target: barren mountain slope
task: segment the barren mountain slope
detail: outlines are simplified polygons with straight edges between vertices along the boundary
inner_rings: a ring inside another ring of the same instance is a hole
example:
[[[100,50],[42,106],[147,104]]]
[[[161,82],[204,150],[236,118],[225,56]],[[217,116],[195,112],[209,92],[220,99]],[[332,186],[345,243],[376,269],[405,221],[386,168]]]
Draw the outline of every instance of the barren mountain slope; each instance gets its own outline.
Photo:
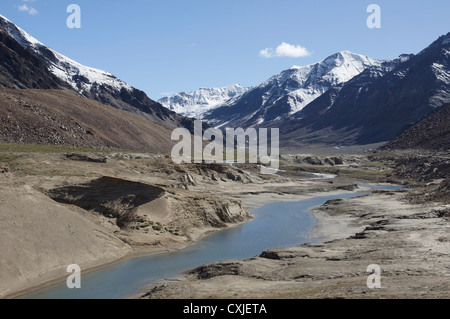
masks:
[[[171,133],[170,129],[136,115],[104,105],[98,102],[81,97],[75,93],[59,90],[26,90],[0,89],[0,96],[0,142],[7,143],[17,143],[40,144],[82,146],[100,148],[107,147],[161,151],[170,151],[174,144],[171,140]]]

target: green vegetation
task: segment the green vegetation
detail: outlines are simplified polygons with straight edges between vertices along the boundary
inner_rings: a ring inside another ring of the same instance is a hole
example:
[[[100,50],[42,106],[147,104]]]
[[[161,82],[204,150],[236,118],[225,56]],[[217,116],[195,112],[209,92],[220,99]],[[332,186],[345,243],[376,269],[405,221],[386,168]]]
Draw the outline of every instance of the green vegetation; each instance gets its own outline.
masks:
[[[12,162],[16,159],[20,157],[16,155],[6,154],[4,153],[0,153],[0,163],[4,163],[8,164]]]
[[[104,153],[104,154],[116,152],[136,153],[151,154],[162,154],[164,153],[159,153],[148,150],[132,150],[109,148],[101,148],[97,149],[85,147],[69,146],[42,145],[26,144],[10,144],[0,143],[0,153],[75,153]]]
[[[281,164],[279,169],[287,171],[311,173],[330,174],[354,178],[377,179],[385,177],[393,172],[393,167],[389,163],[377,162],[368,162],[364,163],[362,167],[358,166],[348,166],[342,165],[330,166],[326,166],[302,164],[294,165],[296,164]]]

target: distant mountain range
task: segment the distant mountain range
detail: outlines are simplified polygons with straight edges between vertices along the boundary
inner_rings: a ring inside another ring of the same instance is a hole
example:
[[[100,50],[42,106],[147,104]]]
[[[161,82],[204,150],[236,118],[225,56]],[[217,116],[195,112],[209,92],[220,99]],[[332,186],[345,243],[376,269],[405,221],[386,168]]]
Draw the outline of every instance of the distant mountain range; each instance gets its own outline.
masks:
[[[169,109],[185,116],[201,119],[203,118],[203,114],[230,100],[239,96],[248,91],[251,88],[245,88],[238,84],[234,84],[227,87],[219,88],[202,88],[198,90],[190,92],[183,92],[158,100],[161,104]]]
[[[83,135],[79,136],[92,141],[87,144],[121,147],[138,147],[140,136],[132,142],[132,136],[123,132],[126,139],[112,139],[104,134],[114,134],[107,130],[95,131],[95,123],[99,123],[101,114],[95,114],[95,120],[91,121],[79,114],[81,104],[75,98],[80,96],[138,116],[154,124],[153,131],[132,116],[127,119],[133,132],[138,135],[140,125],[147,127],[145,135],[149,142],[141,144],[150,149],[152,144],[167,147],[170,143],[170,128],[183,127],[193,130],[194,117],[203,119],[214,127],[255,127],[280,128],[280,143],[282,147],[298,149],[305,145],[348,146],[373,144],[390,141],[419,122],[434,114],[450,103],[450,33],[441,37],[418,54],[402,55],[395,59],[382,61],[346,51],[338,52],[317,63],[302,67],[294,66],[254,87],[246,88],[236,84],[225,88],[207,89],[181,93],[162,99],[158,102],[152,100],[144,93],[105,71],[85,66],[47,47],[0,14],[0,88],[35,90],[23,93],[25,98],[33,97],[39,103],[30,107],[46,106],[49,113],[36,114],[47,119],[62,112],[68,117],[72,116],[55,97],[60,96],[58,92],[44,93],[39,91],[56,90],[68,92],[60,98],[67,103],[73,102],[78,116],[76,121],[86,132],[97,133],[97,139]],[[59,125],[37,121],[33,124],[29,107],[22,115],[28,120],[23,122],[19,116],[3,118],[11,125],[9,131],[3,126],[6,141],[14,142],[14,137],[7,132],[15,131],[18,141],[35,141],[29,136],[21,134],[14,127],[30,126],[29,134],[42,128],[32,125],[50,125],[62,139],[74,142]],[[24,105],[16,93],[4,91],[13,102],[0,101],[4,115],[18,109],[13,105]],[[109,115],[110,126],[114,127],[123,122],[124,112]],[[49,132],[40,140],[58,143]],[[157,134],[157,130],[165,132],[165,138]],[[85,107],[93,111],[96,103]],[[77,124],[70,122],[75,133]],[[58,123],[65,122],[61,117]]]
[[[390,141],[409,127],[438,111],[446,104],[450,103],[450,33],[441,37],[417,55],[403,55],[393,61],[387,61],[380,66],[371,67],[344,84],[333,87],[318,99],[308,105],[300,112],[281,122],[271,122],[270,126],[278,126],[282,128],[283,143],[291,145],[301,144],[305,141],[315,144],[360,145]]]
[[[318,63],[302,67],[295,66],[278,74],[235,99],[229,101],[205,114],[204,118],[214,126],[248,127],[258,125],[263,125],[269,121],[285,119],[290,115],[299,112],[306,106],[326,92],[332,87],[346,82],[362,72],[369,66],[379,66],[382,62],[364,56],[344,51],[335,54]]]
[[[281,134],[281,145],[288,147],[310,144],[337,145],[364,145],[390,141],[409,127],[437,111],[444,105],[450,102],[450,71],[449,67],[450,45],[450,33],[441,37],[417,55],[405,54],[395,59],[382,61],[346,51],[339,52],[318,63],[302,67],[295,66],[242,93],[218,105],[208,106],[199,116],[213,126],[221,128],[230,127],[279,127]],[[212,89],[208,92],[217,92]]]

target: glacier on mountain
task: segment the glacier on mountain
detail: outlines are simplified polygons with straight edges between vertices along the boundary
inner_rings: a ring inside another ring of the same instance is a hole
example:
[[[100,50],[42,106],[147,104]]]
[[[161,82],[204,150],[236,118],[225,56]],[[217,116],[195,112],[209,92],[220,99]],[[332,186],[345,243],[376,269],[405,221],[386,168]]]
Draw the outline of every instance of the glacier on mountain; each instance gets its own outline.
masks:
[[[202,88],[198,90],[190,92],[183,92],[158,100],[162,105],[176,112],[185,116],[201,119],[204,113],[228,101],[241,95],[250,89],[237,84],[234,84],[229,86],[220,88]]]

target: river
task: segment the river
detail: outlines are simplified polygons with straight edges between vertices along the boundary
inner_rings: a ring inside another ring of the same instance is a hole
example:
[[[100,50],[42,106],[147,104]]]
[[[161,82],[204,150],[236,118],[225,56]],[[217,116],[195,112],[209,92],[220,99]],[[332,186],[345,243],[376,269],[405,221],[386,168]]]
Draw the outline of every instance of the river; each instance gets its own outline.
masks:
[[[218,232],[204,238],[197,244],[179,251],[162,253],[130,259],[106,268],[81,275],[81,289],[68,289],[65,282],[55,285],[21,297],[25,299],[119,299],[137,293],[145,286],[163,279],[177,277],[184,271],[210,262],[225,260],[240,260],[253,257],[268,249],[297,246],[310,242],[318,242],[322,238],[307,238],[316,225],[316,221],[309,209],[322,204],[329,200],[341,198],[352,198],[362,196],[369,193],[346,193],[344,194],[318,197],[294,202],[281,202],[269,204],[251,211],[256,219],[237,227]],[[376,186],[381,189],[394,190],[400,188],[395,186]],[[366,187],[375,185],[360,185]]]

